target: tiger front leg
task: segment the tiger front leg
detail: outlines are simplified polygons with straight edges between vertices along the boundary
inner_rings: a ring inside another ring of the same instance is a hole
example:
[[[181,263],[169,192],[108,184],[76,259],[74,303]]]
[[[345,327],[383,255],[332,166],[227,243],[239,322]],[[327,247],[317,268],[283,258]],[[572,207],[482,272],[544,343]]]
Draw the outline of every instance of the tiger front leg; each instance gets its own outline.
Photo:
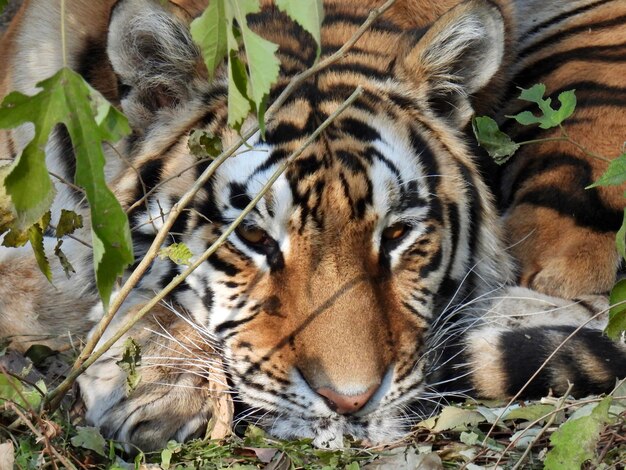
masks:
[[[222,438],[230,432],[233,408],[221,360],[210,341],[206,338],[201,329],[182,314],[174,313],[160,304],[77,379],[86,409],[87,423],[100,427],[104,436],[124,443],[126,450],[133,453],[138,449],[149,451],[161,449],[172,439],[181,442],[193,438],[206,436],[208,426],[211,438]],[[131,390],[127,383],[127,372],[118,364],[124,353],[128,338],[132,338],[141,348],[140,363],[137,369],[138,385]],[[127,313],[139,310],[140,305]]]
[[[545,294],[570,299],[574,299],[585,295],[602,294],[609,292],[615,282],[620,260],[615,244],[615,232],[599,230],[594,227],[585,226],[574,218],[560,214],[549,208],[528,204],[519,204],[507,213],[505,224],[511,246],[511,251],[519,263],[519,284]]]

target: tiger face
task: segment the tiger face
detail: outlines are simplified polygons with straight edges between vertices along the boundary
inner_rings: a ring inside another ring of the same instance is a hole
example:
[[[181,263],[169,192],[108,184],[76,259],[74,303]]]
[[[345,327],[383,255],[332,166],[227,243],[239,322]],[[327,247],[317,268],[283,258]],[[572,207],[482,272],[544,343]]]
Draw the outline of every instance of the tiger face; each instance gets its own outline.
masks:
[[[365,93],[294,160],[227,241],[189,277],[174,297],[221,346],[232,382],[241,400],[256,411],[261,423],[279,437],[311,437],[318,446],[340,446],[345,434],[379,443],[402,435],[412,423],[402,412],[424,394],[429,374],[433,373],[442,350],[429,333],[433,324],[467,297],[488,291],[508,277],[509,262],[500,246],[492,204],[460,132],[474,112],[469,97],[490,82],[501,66],[505,30],[499,10],[486,2],[472,1],[455,8],[427,31],[404,31],[381,19],[346,58],[310,79],[289,99],[269,124],[266,136],[253,136],[241,152],[220,166],[173,231],[197,255],[205,251],[241,213],[272,175],[318,126],[361,84]],[[225,126],[226,99],[225,70],[209,83],[198,69],[199,54],[184,26],[148,2],[124,1],[114,9],[109,36],[109,57],[127,92],[121,104],[136,129],[130,152],[139,166],[149,165],[152,179],[165,181],[148,201],[131,213],[131,225],[139,227],[138,246],[158,227],[159,214],[167,211],[209,163],[198,164],[187,148],[189,129],[200,128],[220,137],[226,149],[239,136]],[[294,74],[313,63],[315,47],[311,39],[282,14],[270,8],[251,19],[255,28],[279,46],[283,72],[272,94],[280,93]],[[357,6],[328,2],[323,33],[323,56],[333,52],[354,33],[368,13]],[[119,180],[117,193],[130,204],[141,195],[136,175],[128,172]],[[156,262],[144,284],[171,278],[171,266]],[[168,77],[166,67],[153,74],[154,65],[165,61],[176,65]]]

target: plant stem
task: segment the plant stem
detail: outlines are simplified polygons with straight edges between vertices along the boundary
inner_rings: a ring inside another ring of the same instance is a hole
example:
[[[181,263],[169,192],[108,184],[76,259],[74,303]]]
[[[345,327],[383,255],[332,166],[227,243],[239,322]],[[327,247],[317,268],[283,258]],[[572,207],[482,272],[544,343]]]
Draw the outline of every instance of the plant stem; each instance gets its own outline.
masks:
[[[196,268],[202,264],[212,255],[243,220],[249,212],[253,210],[256,205],[273,184],[287,168],[330,124],[362,94],[362,89],[360,85],[306,140],[303,144],[286,159],[276,170],[260,191],[252,200],[235,220],[207,250],[192,264],[184,271],[176,277],[164,288],[118,329],[97,351],[93,352],[80,364],[76,363],[68,375],[59,386],[50,392],[46,399],[50,409],[55,410],[62,398],[72,385],[76,378],[105,353],[129,330],[158,303],[162,300],[190,275]]]
[[[563,409],[563,406],[572,389],[574,384],[570,383],[567,390],[561,398],[556,408],[555,412],[551,415],[546,423],[537,434],[529,444],[520,458],[516,464],[512,468],[512,470],[518,470],[522,464],[525,459],[528,455],[533,447],[547,430],[554,422],[557,416],[557,412]],[[498,461],[495,466],[497,468],[499,461]],[[503,455],[506,453],[506,449],[503,453]]]
[[[65,0],[60,0],[61,30],[61,41],[62,51],[63,67],[67,67],[67,56],[66,39],[65,16]]]

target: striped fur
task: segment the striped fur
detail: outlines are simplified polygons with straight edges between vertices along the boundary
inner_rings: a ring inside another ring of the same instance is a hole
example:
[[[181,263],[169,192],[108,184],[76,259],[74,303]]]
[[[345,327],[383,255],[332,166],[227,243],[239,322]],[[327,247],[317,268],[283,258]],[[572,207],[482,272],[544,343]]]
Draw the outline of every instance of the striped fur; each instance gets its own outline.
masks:
[[[89,419],[113,437],[151,450],[167,441],[200,435],[223,392],[212,384],[225,374],[250,417],[279,437],[311,437],[318,446],[341,446],[343,435],[384,443],[403,435],[434,401],[471,394],[495,398],[513,395],[556,348],[555,358],[526,391],[528,396],[563,390],[568,379],[575,382],[577,393],[608,391],[616,377],[626,375],[626,350],[601,335],[604,317],[589,319],[607,306],[603,295],[616,275],[613,220],[592,217],[595,211],[618,211],[623,205],[611,191],[582,192],[585,183],[572,168],[594,178],[603,169],[596,162],[549,145],[527,150],[500,174],[490,173],[504,215],[501,219],[476,152],[463,132],[474,113],[492,111],[531,76],[546,81],[550,90],[573,87],[578,73],[568,75],[553,65],[555,56],[579,65],[578,52],[589,62],[578,121],[572,124],[572,136],[597,151],[609,154],[619,129],[606,141],[597,142],[598,106],[619,110],[605,90],[618,89],[620,38],[626,28],[620,20],[601,16],[624,2],[591,1],[534,3],[478,0],[444,3],[404,0],[377,21],[346,57],[307,81],[269,123],[265,141],[255,134],[244,150],[221,166],[172,228],[171,241],[184,241],[197,257],[220,236],[288,155],[360,84],[365,92],[280,177],[237,232],[183,283],[168,300],[177,313],[159,308],[150,327],[132,332],[149,350],[142,387],[126,397],[121,372],[114,363],[121,351],[121,343],[79,379]],[[187,136],[198,127],[220,137],[226,148],[239,137],[227,128],[226,69],[209,82],[198,50],[189,37],[188,23],[204,2],[183,2],[165,7],[149,0],[121,0],[115,7],[97,6],[111,21],[88,28],[70,21],[70,63],[128,114],[134,134],[108,151],[107,178],[130,217],[137,259],[144,254],[164,216],[209,164],[189,154]],[[80,243],[67,241],[79,281],[59,279],[55,289],[40,278],[27,251],[0,250],[0,332],[18,336],[36,332],[85,335],[102,314],[90,274],[91,254]],[[2,43],[14,70],[2,76],[3,89],[33,90],[34,82],[60,66],[52,50],[38,51],[25,38],[58,38],[57,26],[39,23],[42,14],[59,15],[54,1],[28,3]],[[312,38],[266,1],[262,12],[248,17],[253,28],[280,46],[281,74],[269,100],[316,60]],[[334,52],[356,31],[376,2],[328,1],[322,37],[324,57]],[[179,266],[157,259],[124,306],[113,327],[179,272]],[[46,147],[49,166],[71,181],[73,150],[62,128]],[[27,140],[28,128],[2,134],[3,154],[13,159]],[[53,212],[69,207],[85,212],[82,199],[61,184]],[[567,53],[594,24],[603,25],[590,49]],[[361,409],[346,413],[328,396],[367,401]],[[96,16],[91,3],[76,1],[71,14]],[[550,196],[559,181],[569,182],[563,199]],[[561,348],[557,345],[588,319],[591,323]],[[569,196],[587,211],[571,218]],[[22,59],[30,51],[41,59],[33,64]],[[601,118],[615,126],[620,124],[607,111]],[[258,244],[245,233],[263,231]],[[399,236],[388,237],[389,227],[399,227]]]

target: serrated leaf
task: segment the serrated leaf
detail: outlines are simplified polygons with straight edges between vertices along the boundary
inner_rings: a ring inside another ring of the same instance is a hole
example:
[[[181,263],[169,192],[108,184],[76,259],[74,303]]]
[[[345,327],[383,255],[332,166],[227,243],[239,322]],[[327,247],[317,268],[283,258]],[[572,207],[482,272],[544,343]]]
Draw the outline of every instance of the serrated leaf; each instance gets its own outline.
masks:
[[[308,32],[312,35],[317,44],[317,57],[319,57],[321,49],[321,27],[324,15],[322,0],[276,0],[276,6],[288,15]]]
[[[6,177],[5,186],[17,213],[17,223],[20,228],[28,227],[38,220],[51,204],[54,192],[45,164],[44,148],[53,127],[59,123],[65,124],[76,152],[76,184],[84,188],[91,209],[93,256],[97,287],[106,307],[115,281],[133,260],[131,236],[127,218],[119,203],[106,184],[104,173],[105,158],[102,149],[102,141],[117,141],[131,130],[122,114],[109,104],[74,71],[64,68],[51,77],[37,84],[41,91],[33,97],[14,92],[7,96],[0,106],[0,128],[10,128],[29,122],[34,124],[35,136],[12,166],[10,174]]]
[[[620,185],[626,182],[626,153],[625,152],[610,162],[606,171],[592,184],[586,187],[586,189],[593,188],[599,186],[605,186]]]
[[[188,141],[188,146],[192,154],[200,158],[204,158],[208,157],[215,158],[221,153],[223,149],[221,140],[215,136],[206,131],[196,129],[191,132]]]
[[[609,422],[609,416],[608,412],[612,397],[606,397],[596,407],[590,415],[566,422],[556,431],[552,434],[550,441],[553,447],[546,456],[544,465],[545,470],[567,470],[580,468],[584,462],[594,457],[595,449],[602,430],[605,424]]]
[[[138,372],[137,368],[141,365],[141,347],[132,338],[128,338],[124,344],[124,351],[121,359],[115,363],[127,374],[126,380],[127,392],[128,394],[137,388],[141,380],[141,376]]]
[[[106,457],[105,451],[106,441],[99,432],[98,428],[86,426],[76,426],[76,434],[71,439],[71,443],[74,447],[78,447],[91,450],[104,457]]]
[[[73,211],[62,209],[60,217],[58,222],[56,226],[56,237],[61,238],[66,235],[74,233],[78,229],[83,227],[83,220],[82,215],[78,214]]]
[[[68,279],[75,273],[75,270],[63,251],[61,249],[62,243],[63,245],[63,240],[58,240],[56,245],[54,249],[54,253],[57,257],[64,271],[64,272]]]
[[[246,17],[248,14],[257,13],[260,9],[258,0],[242,0],[232,1],[230,3],[232,9],[232,13],[234,17],[239,25],[241,31],[243,44],[248,62],[250,93],[252,99],[256,105],[258,110],[264,97],[269,93],[271,85],[276,82],[278,76],[280,64],[275,54],[278,49],[277,45],[261,37],[255,33],[248,27]]]
[[[173,243],[167,247],[163,248],[159,251],[159,257],[162,259],[168,258],[172,261],[178,265],[191,265],[191,258],[193,255],[187,246],[183,243]]]
[[[543,404],[533,404],[527,406],[516,408],[505,414],[502,419],[507,420],[515,420],[519,419],[533,422],[541,418],[547,419],[555,408],[553,405]]]
[[[43,240],[44,238],[44,232],[49,224],[51,215],[49,211],[44,214],[44,215],[40,221],[29,227],[27,231],[29,240],[35,256],[36,261],[40,270],[51,283],[52,280],[52,274],[49,262],[46,256]]]
[[[519,123],[523,125],[539,124],[539,128],[546,129],[556,127],[573,114],[576,104],[575,90],[565,91],[559,94],[558,98],[560,105],[559,109],[555,110],[551,105],[551,98],[544,98],[546,89],[544,84],[537,84],[529,89],[522,89],[519,99],[537,104],[542,114],[538,116],[529,111],[525,111],[513,116],[506,116],[514,119]]]
[[[20,231],[15,228],[11,228],[9,232],[4,236],[2,245],[6,247],[19,247],[25,245],[29,240],[29,235],[28,230]]]
[[[484,148],[495,161],[497,164],[503,164],[519,149],[520,145],[515,142],[506,134],[499,130],[497,123],[491,118],[484,116],[479,116],[472,119],[472,128],[480,146]]]
[[[605,332],[611,339],[618,339],[622,332],[626,331],[626,279],[622,279],[615,284],[610,294],[610,301],[609,320]]]
[[[191,24],[190,28],[192,37],[196,43],[200,46],[201,52],[209,73],[209,78],[212,78],[216,69],[226,56],[228,51],[227,36],[227,31],[229,23],[226,17],[226,9],[225,0],[210,0],[208,6],[200,17],[196,18]]]
[[[228,125],[234,129],[239,131],[243,122],[252,109],[252,104],[246,93],[247,83],[247,76],[244,65],[234,51],[229,54],[228,74],[229,78],[228,97]]]

